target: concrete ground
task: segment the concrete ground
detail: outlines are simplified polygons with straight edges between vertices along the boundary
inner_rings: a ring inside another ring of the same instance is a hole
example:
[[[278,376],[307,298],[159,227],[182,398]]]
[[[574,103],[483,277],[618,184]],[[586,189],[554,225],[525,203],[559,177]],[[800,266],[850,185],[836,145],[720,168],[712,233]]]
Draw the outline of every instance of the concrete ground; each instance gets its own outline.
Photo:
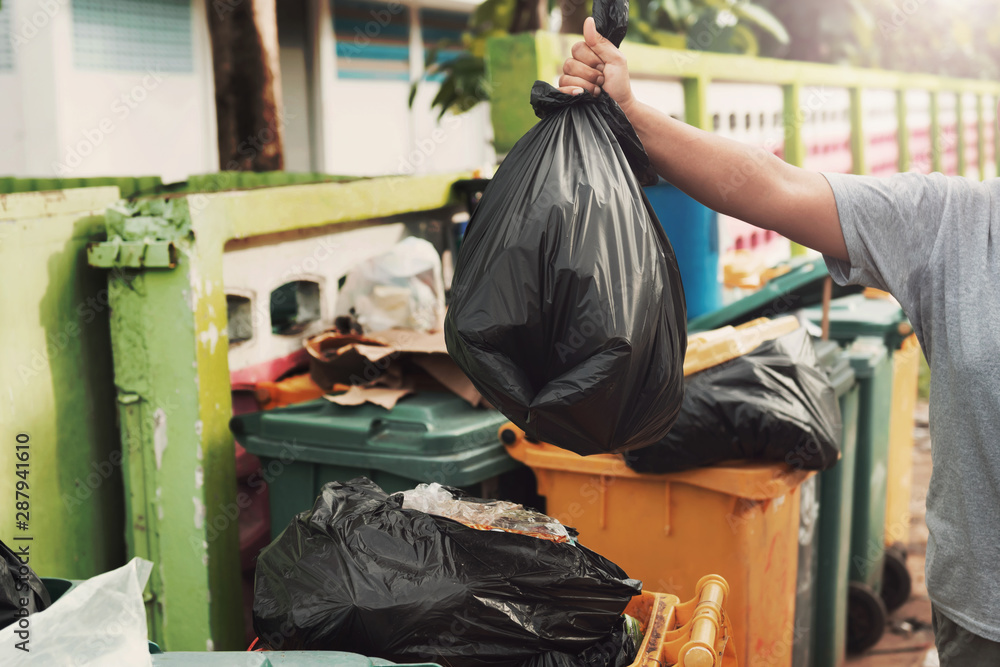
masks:
[[[912,520],[907,564],[912,576],[913,586],[911,599],[891,616],[884,638],[874,648],[862,655],[849,656],[846,664],[850,667],[937,667],[938,663],[931,626],[931,607],[925,587],[924,564],[928,532],[924,521],[926,496],[931,473],[930,439],[928,429],[927,402],[919,402],[915,413],[915,436],[913,481],[911,503]]]

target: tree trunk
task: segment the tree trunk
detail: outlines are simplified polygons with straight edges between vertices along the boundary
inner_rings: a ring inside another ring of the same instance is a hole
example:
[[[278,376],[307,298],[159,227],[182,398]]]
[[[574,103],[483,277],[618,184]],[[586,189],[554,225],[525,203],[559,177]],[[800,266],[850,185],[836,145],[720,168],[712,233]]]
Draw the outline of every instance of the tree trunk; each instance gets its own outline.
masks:
[[[562,17],[560,32],[564,34],[582,35],[583,31],[583,25],[586,19],[589,14],[586,0],[560,0],[561,17]]]
[[[511,33],[538,31],[544,29],[547,24],[547,0],[516,0],[514,16],[510,30]]]
[[[219,162],[221,170],[261,171],[282,170],[284,166],[283,153],[283,116],[275,0],[212,0],[207,6],[212,47],[218,132]]]

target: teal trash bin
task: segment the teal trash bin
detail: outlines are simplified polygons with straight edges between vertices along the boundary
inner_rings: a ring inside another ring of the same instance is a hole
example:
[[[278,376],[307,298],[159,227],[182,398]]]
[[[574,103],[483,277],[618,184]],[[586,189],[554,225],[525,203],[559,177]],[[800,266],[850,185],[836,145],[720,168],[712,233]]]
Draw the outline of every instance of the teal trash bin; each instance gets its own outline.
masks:
[[[891,411],[887,476],[886,535],[887,546],[884,558],[882,597],[889,612],[902,606],[910,596],[912,583],[906,561],[910,516],[909,510],[912,484],[913,443],[913,412],[917,398],[917,379],[920,355],[912,327],[900,305],[885,293],[875,290],[831,301],[829,329],[831,338],[846,344],[862,336],[874,336],[882,339],[892,360],[894,377],[891,392]],[[806,317],[817,324],[822,320],[821,308],[810,308],[803,311]]]
[[[901,347],[902,341],[913,333],[913,329],[903,310],[895,300],[890,298],[873,297],[863,294],[854,294],[832,300],[829,313],[829,336],[833,340],[846,344],[862,336],[878,337],[882,339],[890,354]],[[817,325],[822,322],[822,306],[812,306],[803,310],[804,316]]]
[[[773,318],[790,314],[796,311],[822,302],[823,282],[830,275],[823,260],[816,258],[794,258],[778,266],[790,268],[788,272],[771,280],[759,290],[722,308],[689,319],[688,326],[689,332],[705,331],[729,325],[735,326],[760,317]],[[863,288],[856,286],[839,286],[834,283],[832,294],[837,297],[859,293]]]
[[[676,256],[684,289],[688,319],[717,310],[722,302],[722,286],[719,276],[718,214],[690,197],[664,180],[656,185],[643,188],[648,200],[661,225],[669,238]]]
[[[882,338],[860,337],[847,348],[847,354],[859,384],[859,400],[856,463],[853,498],[848,599],[847,651],[861,652],[875,645],[884,633],[887,611],[880,596],[885,552],[884,533],[889,445],[889,430],[893,377],[891,360]]]
[[[813,667],[839,667],[843,664],[846,647],[848,613],[847,608],[850,567],[852,516],[856,465],[860,390],[848,353],[832,341],[817,342],[817,353],[826,369],[838,397],[842,418],[841,457],[837,465],[818,476],[819,516],[816,532],[816,572],[812,616],[808,635],[796,635],[811,646],[811,653],[804,662],[794,662],[795,667],[806,665]]]
[[[519,484],[513,475],[531,475],[530,471],[511,458],[497,438],[498,428],[508,420],[496,410],[471,407],[466,401],[451,393],[425,392],[403,398],[390,410],[371,404],[343,406],[322,399],[277,409],[232,417],[231,429],[244,448],[261,459],[262,477],[269,487],[272,536],[280,535],[296,514],[311,508],[324,483],[367,477],[391,494],[420,484],[434,482],[464,489],[477,496],[498,497],[537,506],[533,498],[516,497],[522,489],[535,489],[534,478]],[[511,488],[501,488],[509,482]]]

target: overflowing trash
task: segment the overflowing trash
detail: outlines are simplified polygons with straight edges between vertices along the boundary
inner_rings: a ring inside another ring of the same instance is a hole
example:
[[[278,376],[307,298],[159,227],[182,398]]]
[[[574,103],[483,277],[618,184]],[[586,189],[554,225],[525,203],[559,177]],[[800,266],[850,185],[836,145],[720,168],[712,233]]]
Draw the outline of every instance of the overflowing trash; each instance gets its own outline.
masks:
[[[824,470],[833,466],[839,458],[841,424],[839,404],[827,374],[819,367],[812,341],[806,329],[800,328],[765,343],[753,351],[689,376],[679,416],[673,428],[663,440],[651,446],[626,453],[624,457],[629,467],[639,472],[650,473],[675,472],[731,460],[784,462],[798,469]]]
[[[632,597],[641,592],[641,583],[628,578],[620,567],[572,540],[551,540],[559,522],[541,515],[479,499],[457,498],[448,490],[436,485],[390,496],[366,478],[326,484],[312,509],[299,515],[258,558],[253,612],[254,628],[265,647],[277,650],[330,650],[354,652],[403,663],[433,662],[451,667],[509,666],[554,667],[622,667],[634,657],[636,644],[622,614]],[[526,512],[527,526],[516,527],[512,511]],[[462,517],[463,521],[409,507]]]
[[[504,501],[486,501],[456,497],[455,493],[438,483],[419,484],[415,489],[403,491],[403,509],[411,509],[452,519],[472,528],[480,530],[491,530],[521,534],[557,542],[567,542],[571,540],[571,532],[556,520],[512,502]]]
[[[392,329],[365,335],[345,334],[332,330],[317,335],[304,342],[309,358],[311,379],[325,392],[345,392],[328,398],[339,405],[360,405],[367,402],[391,409],[402,397],[421,391],[446,391],[456,394],[475,407],[485,403],[480,393],[449,356],[442,330],[427,332],[404,329]]]
[[[680,275],[673,249],[640,186],[656,178],[645,151],[623,112],[607,94],[570,96],[541,81],[531,90],[531,102],[541,121],[514,145],[485,191],[467,228],[452,284],[452,298],[444,326],[449,352],[485,398],[531,437],[584,455],[623,451],[655,443],[664,437],[677,416],[683,395],[682,365],[686,346],[686,310]],[[627,2],[594,2],[598,30],[617,44],[627,29]]]
[[[435,247],[428,241],[414,237],[408,237],[399,242],[387,252],[359,263],[348,274],[339,294],[336,313],[340,316],[353,315],[365,331],[380,331],[396,327],[427,331],[438,328],[444,311],[444,288],[441,259]]]
[[[77,667],[104,667],[110,665],[141,667],[151,665],[143,591],[154,564],[140,558],[134,558],[124,566],[88,579],[65,593],[56,603],[30,616],[30,644],[27,651],[18,650],[17,624],[0,630],[0,663],[7,667],[34,665],[73,665]]]

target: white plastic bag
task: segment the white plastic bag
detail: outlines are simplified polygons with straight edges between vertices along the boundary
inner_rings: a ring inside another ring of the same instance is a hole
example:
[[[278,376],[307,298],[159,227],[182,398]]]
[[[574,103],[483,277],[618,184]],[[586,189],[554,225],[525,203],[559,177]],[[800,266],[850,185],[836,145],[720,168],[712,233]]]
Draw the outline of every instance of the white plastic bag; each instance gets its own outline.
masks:
[[[41,665],[48,667],[105,667],[111,665],[126,667],[145,667],[153,665],[148,648],[147,626],[142,593],[152,569],[152,563],[135,557],[127,565],[87,580],[68,592],[48,608],[29,616],[27,630],[19,628],[17,623],[0,631],[0,663],[6,667]],[[15,634],[19,631],[27,633],[28,653],[15,646],[24,640],[24,635]]]
[[[337,310],[338,315],[348,315],[353,308],[356,318],[366,332],[375,332],[395,328],[405,328],[426,331],[440,328],[444,310],[444,292],[441,260],[433,244],[423,239],[409,237],[399,242],[387,252],[362,262],[351,269],[339,294]]]

